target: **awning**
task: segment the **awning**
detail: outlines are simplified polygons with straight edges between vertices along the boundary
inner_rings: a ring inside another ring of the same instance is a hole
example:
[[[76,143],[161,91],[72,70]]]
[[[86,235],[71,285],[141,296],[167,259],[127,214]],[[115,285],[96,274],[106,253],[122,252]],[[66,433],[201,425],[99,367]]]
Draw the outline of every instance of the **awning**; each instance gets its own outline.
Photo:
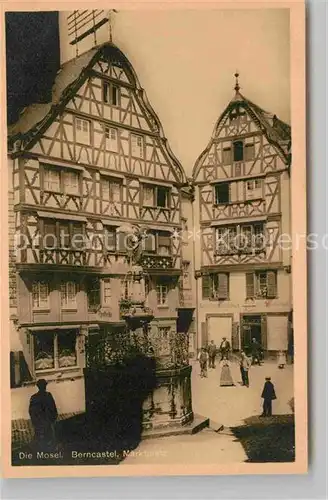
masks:
[[[80,328],[82,324],[64,325],[66,324],[62,325],[55,325],[37,326],[33,326],[26,328],[29,330],[33,332],[44,331],[65,330],[76,330]]]
[[[47,218],[65,220],[72,221],[87,222],[87,218],[82,216],[75,215],[69,214],[64,214],[56,212],[38,211],[37,213],[38,217],[43,218]]]
[[[146,179],[140,179],[140,183],[143,184],[148,184],[154,186],[162,186],[170,188],[172,188],[173,185],[164,181],[162,181],[159,179],[150,180]]]

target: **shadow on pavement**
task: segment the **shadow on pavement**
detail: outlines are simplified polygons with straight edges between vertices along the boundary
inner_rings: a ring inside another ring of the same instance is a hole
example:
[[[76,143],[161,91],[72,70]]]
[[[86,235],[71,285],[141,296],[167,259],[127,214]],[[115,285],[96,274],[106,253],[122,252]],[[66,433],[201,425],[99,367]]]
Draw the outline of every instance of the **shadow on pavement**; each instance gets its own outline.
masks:
[[[295,432],[294,415],[274,415],[276,416],[262,418],[258,416],[248,418],[244,420],[245,425],[231,428],[232,432],[242,445],[248,458],[246,461],[253,463],[276,462],[293,462],[295,459]]]

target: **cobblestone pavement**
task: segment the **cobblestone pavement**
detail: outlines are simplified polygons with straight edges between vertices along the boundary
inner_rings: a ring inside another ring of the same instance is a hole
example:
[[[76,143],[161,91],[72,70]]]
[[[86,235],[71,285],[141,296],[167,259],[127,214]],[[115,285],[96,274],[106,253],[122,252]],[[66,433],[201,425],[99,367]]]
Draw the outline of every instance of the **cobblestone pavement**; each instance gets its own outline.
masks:
[[[273,404],[273,413],[278,414],[291,414],[290,401],[293,395],[293,369],[291,365],[280,371],[275,363],[267,361],[261,366],[252,366],[249,373],[250,387],[246,388],[240,385],[240,374],[238,362],[232,362],[231,371],[235,386],[231,387],[220,387],[220,371],[218,362],[215,369],[208,370],[208,378],[200,378],[199,363],[193,361],[192,384],[193,408],[194,412],[210,418],[210,425],[214,428],[224,424],[224,430],[218,433],[211,429],[206,429],[194,435],[184,435],[145,440],[141,442],[137,449],[122,462],[120,466],[138,464],[167,464],[182,463],[186,464],[209,463],[227,464],[244,462],[247,457],[241,444],[233,435],[229,428],[243,424],[245,418],[261,414],[262,410],[262,403],[261,394],[266,376],[271,376],[278,398]]]
[[[243,419],[253,416],[258,415],[262,413],[262,402],[261,395],[266,376],[270,376],[275,388],[277,400],[273,402],[273,414],[288,414],[292,413],[290,401],[293,396],[293,365],[288,365],[283,369],[278,369],[276,362],[266,361],[260,366],[252,366],[249,371],[250,387],[244,387],[240,384],[241,380],[239,366],[237,362],[231,362],[231,370],[232,376],[235,386],[231,387],[220,387],[220,375],[219,362],[216,362],[216,369],[208,369],[208,378],[201,378],[198,362],[192,362],[192,386],[193,408],[194,412],[208,417],[212,420],[224,425],[226,427],[232,427],[243,424]]]

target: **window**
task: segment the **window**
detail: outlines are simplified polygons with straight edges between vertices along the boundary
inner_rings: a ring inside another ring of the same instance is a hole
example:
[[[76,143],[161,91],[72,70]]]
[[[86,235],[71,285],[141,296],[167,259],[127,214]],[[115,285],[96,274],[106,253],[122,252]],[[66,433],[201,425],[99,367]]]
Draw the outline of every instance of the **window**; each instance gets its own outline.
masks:
[[[232,163],[232,159],[231,148],[229,147],[225,148],[223,148],[222,157],[222,161],[223,165],[228,165]]]
[[[110,279],[105,279],[103,282],[103,301],[105,305],[109,305],[111,302],[111,286]]]
[[[121,280],[121,299],[128,300],[130,300],[132,296],[132,282],[130,277],[127,277]]]
[[[156,252],[156,233],[152,232],[148,232],[144,241],[144,251],[147,252],[151,253]]]
[[[77,307],[76,299],[77,291],[77,287],[75,282],[70,281],[68,282],[61,283],[61,308],[64,309],[74,309],[74,311]]]
[[[211,274],[206,274],[202,276],[202,293],[203,299],[208,299],[229,300],[229,273],[213,273]]]
[[[263,198],[262,184],[262,180],[260,179],[255,179],[247,181],[246,186],[246,199],[251,200],[249,199],[254,199]]]
[[[59,169],[48,167],[44,167],[44,174],[43,189],[46,191],[66,194],[71,195],[80,195],[80,174],[73,170]]]
[[[161,186],[153,186],[143,185],[143,206],[149,207],[168,208],[169,206],[169,188]]]
[[[263,251],[265,247],[264,227],[263,223],[256,223],[258,224],[239,225],[228,227],[221,227],[216,229],[216,251],[218,255],[230,255],[238,253],[257,253]]]
[[[44,222],[43,231],[43,248],[50,249],[52,249],[57,248],[58,244],[57,234],[56,229],[56,223],[52,221],[46,221]]]
[[[114,203],[121,203],[122,187],[122,182],[119,180],[111,178],[103,177],[101,182],[102,194],[102,200],[104,201],[108,201]]]
[[[168,303],[168,292],[169,290],[167,282],[163,283],[159,282],[156,284],[157,304],[160,306],[166,306]]]
[[[106,150],[117,152],[118,150],[118,132],[116,128],[109,127],[105,127],[106,148]]]
[[[243,145],[243,141],[235,141],[233,144],[233,160],[236,161],[243,161],[244,157]]]
[[[225,204],[230,202],[230,184],[225,182],[223,183],[217,184],[215,187],[215,203],[218,204]]]
[[[143,158],[144,157],[143,144],[143,137],[140,135],[131,134],[131,152],[132,156],[139,158]]]
[[[41,281],[37,282],[32,283],[32,297],[33,309],[48,309],[49,307],[49,287],[48,283]]]
[[[158,254],[163,256],[165,255],[169,256],[171,253],[171,237],[170,233],[163,232],[159,232],[158,235]]]
[[[56,192],[60,192],[60,171],[53,168],[45,168],[44,171],[44,189],[45,191]]]
[[[99,278],[93,278],[88,281],[87,285],[88,307],[89,310],[94,310],[99,308],[100,306],[101,301],[100,292],[100,282]]]
[[[116,240],[117,236],[115,227],[106,227],[104,237],[105,235],[104,244],[104,250],[107,251],[115,251],[116,249]]]
[[[107,82],[103,82],[102,89],[103,102],[116,106],[119,104],[119,88],[116,86],[112,84]]]
[[[64,174],[64,189],[65,193],[69,194],[78,195],[80,190],[79,187],[79,174],[73,171],[66,171],[62,173]]]
[[[254,159],[255,157],[255,147],[253,143],[251,144],[245,144],[245,161],[249,161]]]
[[[246,298],[277,298],[277,275],[275,271],[260,271],[253,273],[246,273]]]
[[[76,330],[68,330],[70,331],[56,332],[45,332],[34,334],[34,363],[35,371],[38,372],[56,369],[62,369],[77,366],[76,339]]]
[[[90,126],[91,124],[89,120],[87,120],[75,117],[75,129],[76,141],[83,144],[89,145],[90,143]]]
[[[43,223],[43,230],[42,247],[49,250],[59,248],[74,250],[83,250],[85,246],[84,227],[82,223],[59,221],[58,222],[45,220]]]
[[[158,208],[159,207],[166,208],[168,205],[168,194],[169,192],[167,188],[161,187],[157,187],[157,195],[156,200],[157,200],[156,204]]]

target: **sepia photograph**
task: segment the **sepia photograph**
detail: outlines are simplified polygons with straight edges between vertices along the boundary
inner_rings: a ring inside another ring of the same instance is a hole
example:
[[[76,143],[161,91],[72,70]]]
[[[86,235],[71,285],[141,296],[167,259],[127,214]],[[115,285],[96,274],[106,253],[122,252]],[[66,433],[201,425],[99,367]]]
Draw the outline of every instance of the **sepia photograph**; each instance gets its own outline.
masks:
[[[207,465],[252,467],[255,463],[268,465],[296,463],[297,451],[295,418],[295,362],[306,374],[306,338],[295,330],[294,264],[299,248],[293,234],[294,198],[305,198],[305,187],[294,181],[294,173],[303,163],[294,164],[292,105],[294,82],[291,71],[291,13],[288,7],[252,8],[218,5],[214,8],[143,9],[10,11],[5,13],[7,118],[7,170],[9,278],[8,350],[1,354],[9,359],[11,468],[55,466],[59,476],[61,466],[105,466],[128,476],[136,466],[185,466]]]

